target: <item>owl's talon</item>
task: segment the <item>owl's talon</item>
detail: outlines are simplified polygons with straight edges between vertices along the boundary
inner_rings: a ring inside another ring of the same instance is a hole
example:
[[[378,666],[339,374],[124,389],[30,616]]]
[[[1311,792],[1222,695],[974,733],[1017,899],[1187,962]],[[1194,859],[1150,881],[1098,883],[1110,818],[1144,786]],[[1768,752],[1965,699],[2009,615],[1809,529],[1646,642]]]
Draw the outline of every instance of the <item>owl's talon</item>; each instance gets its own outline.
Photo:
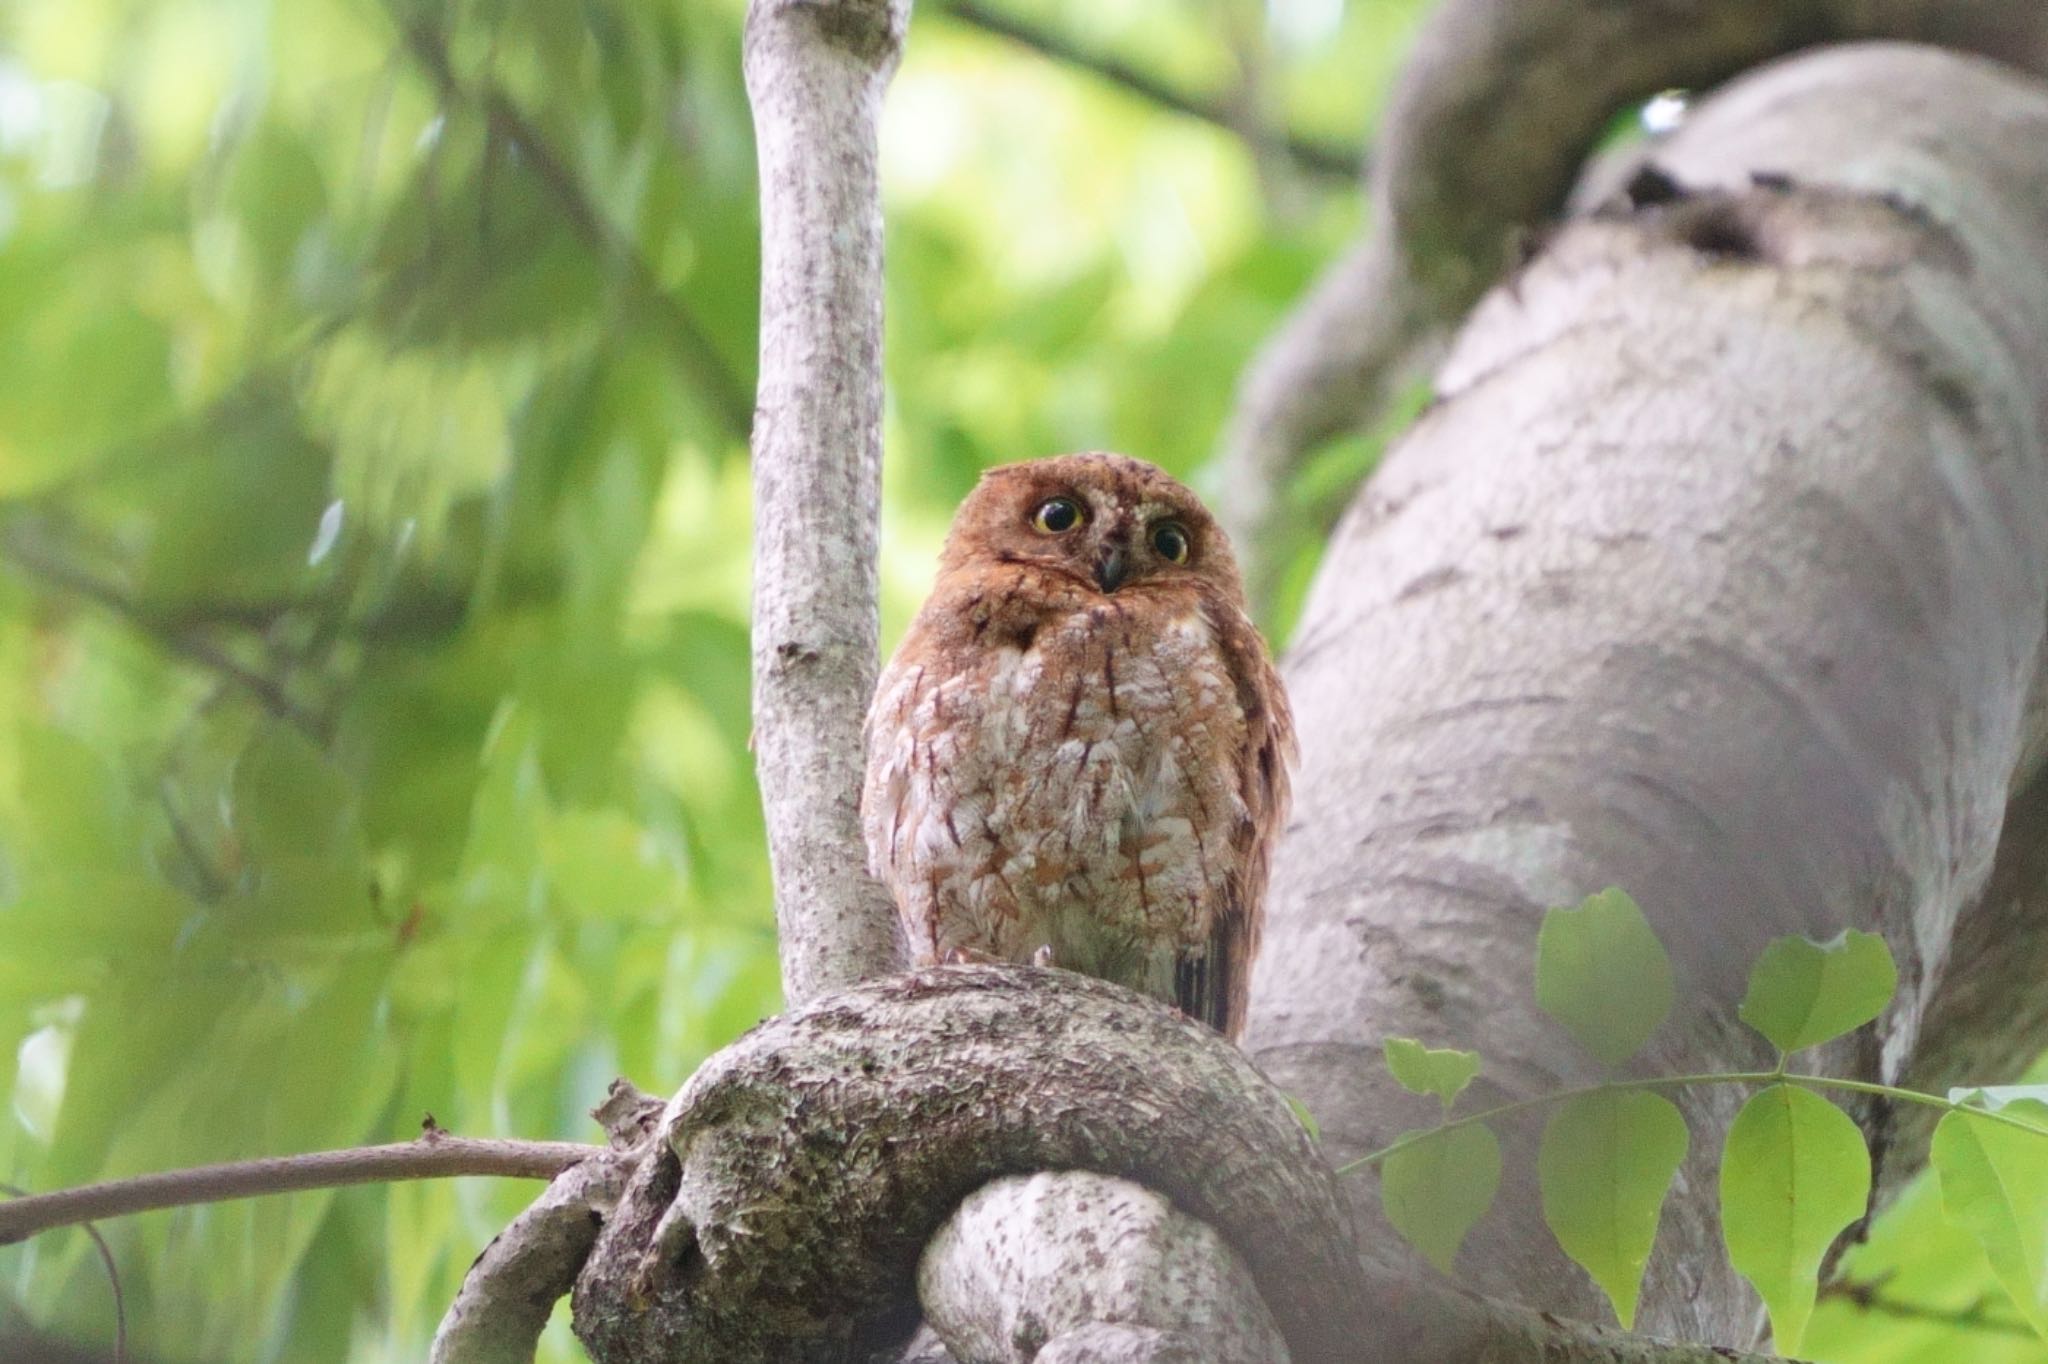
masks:
[[[1032,954],[1030,961],[1033,966],[1043,968],[1052,967],[1055,963],[1053,950],[1049,944],[1041,944]]]

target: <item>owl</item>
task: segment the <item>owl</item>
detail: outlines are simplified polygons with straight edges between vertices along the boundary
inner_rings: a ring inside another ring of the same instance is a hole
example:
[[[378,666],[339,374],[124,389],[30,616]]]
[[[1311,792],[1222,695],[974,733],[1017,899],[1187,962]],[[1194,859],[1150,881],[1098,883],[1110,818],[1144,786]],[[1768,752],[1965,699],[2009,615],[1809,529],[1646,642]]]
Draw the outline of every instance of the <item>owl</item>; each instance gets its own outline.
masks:
[[[1192,492],[1152,464],[1093,451],[991,469],[955,514],[934,589],[880,678],[866,725],[867,767],[860,807],[871,872],[892,892],[914,959],[1040,961],[1110,980],[1170,1002],[1236,1040],[1245,1019],[1250,965],[1259,940],[1271,845],[1285,821],[1295,737],[1283,687],[1249,615],[1227,537]]]

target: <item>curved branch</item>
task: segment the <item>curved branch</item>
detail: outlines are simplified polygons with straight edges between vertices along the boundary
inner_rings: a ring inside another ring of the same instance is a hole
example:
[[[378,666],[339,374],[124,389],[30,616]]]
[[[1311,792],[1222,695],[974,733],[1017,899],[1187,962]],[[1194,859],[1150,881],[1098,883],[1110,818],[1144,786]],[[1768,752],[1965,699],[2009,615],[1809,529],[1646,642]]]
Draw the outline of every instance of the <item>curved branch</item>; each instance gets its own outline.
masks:
[[[45,1230],[147,1211],[265,1195],[404,1180],[481,1175],[549,1180],[606,1148],[575,1143],[464,1138],[431,1128],[411,1142],[218,1164],[120,1179],[0,1203],[0,1245],[14,1243]]]
[[[1423,1359],[1479,1364],[1554,1357],[1598,1364],[1714,1364],[1755,1358],[1718,1347],[1668,1344],[1480,1299],[1445,1280],[1365,1268],[1330,1171],[1280,1091],[1219,1036],[1159,1003],[1103,982],[1052,969],[948,965],[865,985],[768,1022],[710,1060],[665,1109],[657,1140],[604,1225],[574,1292],[575,1326],[596,1364],[662,1359],[675,1364],[805,1364],[846,1359],[944,1361],[929,1332],[903,1352],[917,1317],[911,1287],[921,1254],[940,1324],[968,1342],[985,1339],[1006,1304],[956,1294],[936,1280],[954,1256],[945,1240],[1040,1240],[1030,1200],[1000,1193],[1005,1176],[1086,1170],[1170,1200],[1163,1236],[1189,1236],[1221,1280],[1232,1277],[1223,1247],[1240,1259],[1296,1364]],[[1218,1340],[1178,1308],[1112,1323],[1082,1320],[1071,1304],[1134,1302],[1166,1285],[1124,1281],[1148,1273],[1148,1252],[1119,1244],[1116,1254],[1058,1270],[1064,1313],[1039,1322],[1073,1359],[1112,1345],[1125,1359],[1171,1359],[1190,1342],[1206,1351]],[[1100,1204],[1055,1219],[1066,1236],[1101,1236]],[[1076,1185],[1061,1174],[1044,1185],[1071,1197]],[[1220,1245],[1193,1231],[1190,1219],[1213,1229]]]
[[[1913,39],[1981,53],[2037,70],[2048,68],[2048,8],[2030,0],[1728,0],[1704,7],[1686,0],[1646,0],[1590,6],[1575,0],[1451,0],[1433,10],[1392,95],[1371,153],[1368,226],[1362,241],[1334,264],[1246,369],[1218,454],[1222,509],[1258,603],[1269,601],[1288,529],[1283,490],[1316,447],[1341,431],[1372,426],[1394,395],[1429,367],[1450,328],[1511,263],[1516,235],[1550,218],[1564,203],[1583,156],[1615,111],[1669,86],[1708,86],[1777,55],[1824,42],[1887,37]]]
[[[1229,1043],[1165,1006],[1096,980],[1034,967],[938,967],[838,994],[764,1025],[707,1063],[673,1101],[663,1121],[666,1145],[638,1172],[576,1288],[576,1329],[599,1364],[649,1358],[730,1363],[840,1359],[885,1346],[907,1333],[912,1272],[926,1241],[968,1194],[1000,1175],[1083,1168],[1142,1183],[1216,1229],[1244,1259],[1298,1360],[1344,1358],[1362,1326],[1362,1288],[1347,1221],[1327,1167],[1279,1093]]]
[[[1289,1352],[1244,1262],[1211,1227],[1177,1210],[1162,1196],[1137,1184],[1085,1171],[1000,1178],[972,1194],[930,1240],[918,1268],[919,1297],[926,1319],[957,1357],[992,1364],[1051,1364],[1052,1360],[1149,1361],[1185,1360],[1210,1364],[1285,1364]],[[1076,1284],[1093,1281],[1106,1290],[1077,1293]]]
[[[463,1286],[436,1331],[430,1364],[531,1364],[540,1335],[557,1301],[569,1292],[588,1255],[603,1219],[610,1215],[642,1153],[606,1151],[584,1161],[557,1178],[544,1193],[487,1246],[465,1277]]]
[[[891,969],[898,960],[894,905],[867,873],[856,808],[863,764],[861,732],[876,673],[882,394],[882,227],[877,170],[877,128],[883,93],[900,55],[910,0],[752,0],[745,29],[745,77],[757,129],[763,229],[760,379],[753,444],[755,547],[752,634],[756,762],[767,825],[785,995],[792,1003]]]

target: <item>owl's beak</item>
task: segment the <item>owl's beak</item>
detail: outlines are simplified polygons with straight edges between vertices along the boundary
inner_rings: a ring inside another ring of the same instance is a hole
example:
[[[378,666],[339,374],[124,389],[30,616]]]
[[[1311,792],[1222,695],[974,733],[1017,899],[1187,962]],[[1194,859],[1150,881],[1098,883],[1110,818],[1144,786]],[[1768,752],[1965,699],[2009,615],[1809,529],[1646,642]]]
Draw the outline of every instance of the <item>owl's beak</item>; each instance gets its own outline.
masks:
[[[1111,546],[1103,552],[1096,565],[1095,578],[1100,590],[1106,594],[1114,592],[1127,578],[1129,562],[1127,554],[1121,546]]]

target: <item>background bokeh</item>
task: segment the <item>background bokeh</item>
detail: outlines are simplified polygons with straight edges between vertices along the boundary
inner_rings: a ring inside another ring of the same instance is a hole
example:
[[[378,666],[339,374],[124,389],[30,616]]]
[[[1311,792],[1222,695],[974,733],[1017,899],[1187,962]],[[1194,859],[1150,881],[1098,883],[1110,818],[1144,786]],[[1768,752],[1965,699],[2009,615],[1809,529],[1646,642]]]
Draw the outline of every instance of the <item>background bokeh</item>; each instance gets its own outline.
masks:
[[[6,0],[0,7],[0,1087],[0,1178],[34,1189],[225,1158],[406,1138],[426,1115],[461,1133],[593,1139],[586,1113],[615,1073],[659,1091],[779,1003],[761,828],[748,753],[746,613],[757,220],[736,0]],[[985,465],[1073,448],[1119,447],[1198,479],[1244,360],[1362,216],[1348,173],[1423,4],[1418,0],[936,0],[921,4],[884,127],[891,282],[884,632],[892,639],[921,595],[950,509]],[[467,1180],[225,1205],[109,1225],[139,1355],[165,1361],[415,1360],[466,1266],[533,1188]],[[83,1235],[61,1232],[0,1253],[0,1316],[89,1342],[111,1337],[109,1290]],[[2031,1340],[1860,1316],[1839,1304],[1814,1335],[1840,1360],[2048,1360]],[[1985,1290],[1976,1250],[1907,1228],[1892,1241],[1923,1254],[1893,1286],[1960,1310]],[[1373,455],[1360,440],[1331,450],[1316,477],[1347,480]],[[580,1358],[558,1318],[546,1358]]]

